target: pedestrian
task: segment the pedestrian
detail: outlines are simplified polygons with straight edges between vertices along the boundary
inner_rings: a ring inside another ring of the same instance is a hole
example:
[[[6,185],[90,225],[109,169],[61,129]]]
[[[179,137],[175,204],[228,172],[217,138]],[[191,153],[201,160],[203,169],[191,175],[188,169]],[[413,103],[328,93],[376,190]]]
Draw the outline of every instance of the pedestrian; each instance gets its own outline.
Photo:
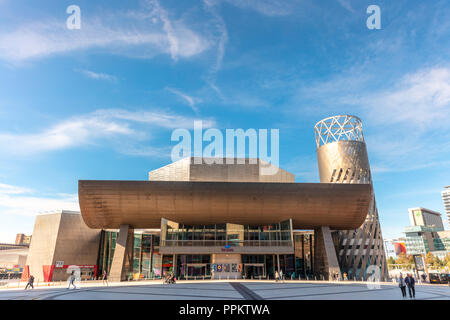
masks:
[[[405,282],[408,288],[409,297],[415,299],[415,280],[408,272],[406,279],[405,277]]]
[[[279,274],[277,270],[275,270],[275,281],[278,282],[279,278]]]
[[[293,271],[291,275],[291,280],[295,280],[295,275],[296,277],[295,272],[296,271]]]
[[[28,288],[29,285],[33,290],[34,288],[33,284],[34,282],[34,276],[32,275],[30,275],[29,279],[25,288],[26,291]]]
[[[107,274],[106,268],[103,272],[102,279],[102,283],[105,284],[105,282],[108,287]]]
[[[405,280],[402,275],[402,273],[400,273],[399,277],[397,279],[398,284],[400,289],[401,289],[403,299],[404,298],[406,298],[406,284]]]
[[[283,278],[284,274],[283,276],[283,272],[284,271],[280,270],[279,275],[280,281],[283,282]]]
[[[344,272],[343,277],[346,282],[348,279],[347,274],[348,273]]]
[[[76,288],[76,287],[74,283],[75,279],[75,276],[74,271],[72,271],[70,276],[69,279],[69,285],[67,289],[70,289],[71,284],[74,288],[75,290]]]

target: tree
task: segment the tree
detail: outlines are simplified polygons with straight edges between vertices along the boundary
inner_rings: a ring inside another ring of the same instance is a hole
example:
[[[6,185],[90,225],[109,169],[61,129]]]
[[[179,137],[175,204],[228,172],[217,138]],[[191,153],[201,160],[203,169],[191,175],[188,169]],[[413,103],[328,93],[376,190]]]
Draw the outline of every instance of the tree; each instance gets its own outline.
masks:
[[[435,260],[435,259],[434,255],[430,252],[428,252],[425,256],[425,263],[428,265],[433,265],[433,264]]]
[[[388,264],[392,264],[391,265],[396,263],[395,259],[391,256],[388,258]]]
[[[443,263],[444,267],[446,267],[450,269],[450,253],[447,253],[446,257],[444,259]]]
[[[407,259],[405,253],[400,253],[397,258],[396,263],[397,264],[405,264],[407,263]]]

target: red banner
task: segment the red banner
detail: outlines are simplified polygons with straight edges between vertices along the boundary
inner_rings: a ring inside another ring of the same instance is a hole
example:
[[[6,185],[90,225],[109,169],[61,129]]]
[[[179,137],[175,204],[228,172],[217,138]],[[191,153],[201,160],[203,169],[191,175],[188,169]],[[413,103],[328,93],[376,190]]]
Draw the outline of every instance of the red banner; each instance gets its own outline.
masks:
[[[21,281],[28,281],[29,279],[30,274],[29,273],[29,266],[27,265],[25,266],[24,266],[21,278]]]
[[[51,282],[52,280],[53,273],[55,265],[44,265],[42,266],[43,268],[44,282]]]

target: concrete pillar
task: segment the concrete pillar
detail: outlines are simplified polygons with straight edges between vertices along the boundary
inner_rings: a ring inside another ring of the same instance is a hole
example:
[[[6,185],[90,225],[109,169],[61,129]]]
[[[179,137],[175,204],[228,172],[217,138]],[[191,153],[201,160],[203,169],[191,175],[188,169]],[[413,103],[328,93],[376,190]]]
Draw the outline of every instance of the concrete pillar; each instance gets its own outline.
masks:
[[[338,274],[339,279],[342,279],[338,261],[334,244],[332,239],[331,232],[328,226],[323,226],[314,230],[315,243],[314,262],[314,267],[316,273],[328,275],[329,280],[331,280],[333,274]]]
[[[134,228],[129,225],[121,225],[118,237],[116,243],[116,245],[109,275],[110,281],[122,281],[126,280],[130,272],[132,272],[133,258],[134,234]]]
[[[174,277],[178,277],[176,276],[177,274],[177,261],[176,254],[174,254],[173,257],[173,273]]]

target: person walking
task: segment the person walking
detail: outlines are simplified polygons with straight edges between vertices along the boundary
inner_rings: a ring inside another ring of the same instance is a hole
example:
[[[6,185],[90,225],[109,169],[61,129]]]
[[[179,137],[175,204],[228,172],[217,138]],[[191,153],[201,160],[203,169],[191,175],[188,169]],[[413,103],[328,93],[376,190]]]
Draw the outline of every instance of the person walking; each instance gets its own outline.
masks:
[[[347,274],[348,273],[344,272],[343,277],[346,282],[348,279]]]
[[[107,275],[106,268],[103,272],[102,279],[102,283],[105,284],[105,282],[108,287],[108,284]]]
[[[275,281],[278,282],[279,278],[279,274],[277,270],[275,270]]]
[[[282,270],[280,270],[279,275],[280,281],[283,282],[283,277],[284,275]]]
[[[406,278],[405,279],[406,286],[408,287],[408,291],[409,295],[410,298],[414,298],[415,300],[415,280],[412,276],[412,275],[408,273]]]
[[[401,289],[403,299],[404,298],[406,298],[406,283],[404,278],[403,277],[401,272],[397,280],[400,290]]]
[[[70,289],[71,285],[75,288],[73,289],[76,289],[76,287],[74,283],[75,279],[75,276],[74,271],[72,271],[70,276],[69,279],[69,285],[67,289]]]
[[[25,290],[27,290],[29,286],[33,289],[34,289],[33,282],[34,284],[34,276],[32,275],[30,275],[29,279],[25,288]]]

